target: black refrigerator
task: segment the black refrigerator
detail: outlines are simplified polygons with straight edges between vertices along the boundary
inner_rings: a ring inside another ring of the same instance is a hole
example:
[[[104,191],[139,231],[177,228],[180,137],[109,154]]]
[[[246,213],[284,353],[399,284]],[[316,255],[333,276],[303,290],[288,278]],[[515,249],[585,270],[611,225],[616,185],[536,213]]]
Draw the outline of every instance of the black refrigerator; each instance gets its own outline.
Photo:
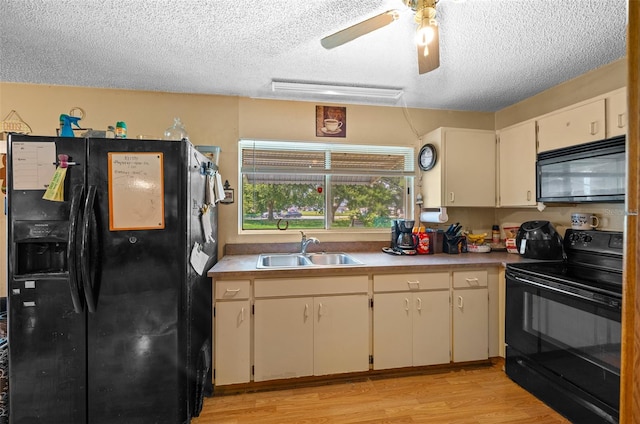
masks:
[[[9,415],[11,424],[168,424],[187,423],[200,412],[203,396],[211,391],[211,283],[205,273],[217,260],[217,207],[207,204],[209,183],[216,167],[187,141],[39,137],[10,134],[7,141],[7,191],[9,390]]]

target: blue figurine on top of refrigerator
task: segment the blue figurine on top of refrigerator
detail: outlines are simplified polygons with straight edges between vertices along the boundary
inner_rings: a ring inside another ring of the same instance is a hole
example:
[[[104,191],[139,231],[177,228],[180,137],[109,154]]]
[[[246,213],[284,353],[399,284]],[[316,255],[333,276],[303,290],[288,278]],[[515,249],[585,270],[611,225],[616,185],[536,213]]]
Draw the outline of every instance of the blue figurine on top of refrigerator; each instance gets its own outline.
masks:
[[[203,395],[211,392],[211,283],[205,273],[217,260],[217,207],[205,204],[208,174],[215,166],[187,141],[175,141],[52,137],[8,135],[7,185],[9,392],[9,415],[11,424],[168,424],[187,423],[201,411]]]

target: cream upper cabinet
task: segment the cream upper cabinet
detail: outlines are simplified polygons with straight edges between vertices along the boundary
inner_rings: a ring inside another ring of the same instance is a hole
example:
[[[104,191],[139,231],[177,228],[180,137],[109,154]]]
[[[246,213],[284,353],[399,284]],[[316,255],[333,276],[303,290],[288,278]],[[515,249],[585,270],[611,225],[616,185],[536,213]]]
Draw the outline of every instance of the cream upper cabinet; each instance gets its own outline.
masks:
[[[437,160],[435,165],[431,170],[422,172],[422,193],[424,200],[424,207],[430,208],[444,206],[477,207],[494,207],[496,203],[496,175],[495,171],[496,159],[496,141],[494,131],[441,127],[427,134],[422,137],[422,144],[432,143],[436,148],[437,154]]]
[[[607,132],[606,137],[608,138],[626,134],[628,121],[627,104],[627,97],[626,88],[612,92],[610,96],[606,98],[607,123],[606,132]]]
[[[534,120],[503,129],[498,132],[499,172],[499,184],[498,207],[536,206],[536,124]]]
[[[541,118],[537,122],[538,132],[537,136],[538,146],[538,152],[547,151],[598,140],[605,138],[605,99],[599,99],[570,109],[559,111]]]
[[[450,331],[449,272],[437,273],[374,275],[373,334],[373,364],[375,370],[446,363],[450,362]]]
[[[453,294],[452,298],[453,318],[453,362],[463,362],[488,359],[489,353],[489,316],[488,275],[487,270],[479,270],[475,271],[453,271]]]

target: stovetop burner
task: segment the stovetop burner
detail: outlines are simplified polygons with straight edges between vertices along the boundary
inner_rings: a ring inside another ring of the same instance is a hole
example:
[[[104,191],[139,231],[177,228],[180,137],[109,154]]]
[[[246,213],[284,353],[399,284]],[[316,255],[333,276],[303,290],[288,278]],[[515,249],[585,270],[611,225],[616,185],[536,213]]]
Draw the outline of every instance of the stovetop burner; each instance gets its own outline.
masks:
[[[566,259],[562,261],[539,261],[514,264],[509,264],[508,267],[542,278],[548,278],[558,282],[563,283],[617,297],[621,297],[622,291],[623,232],[598,231],[594,230],[582,231],[567,229],[563,242]]]

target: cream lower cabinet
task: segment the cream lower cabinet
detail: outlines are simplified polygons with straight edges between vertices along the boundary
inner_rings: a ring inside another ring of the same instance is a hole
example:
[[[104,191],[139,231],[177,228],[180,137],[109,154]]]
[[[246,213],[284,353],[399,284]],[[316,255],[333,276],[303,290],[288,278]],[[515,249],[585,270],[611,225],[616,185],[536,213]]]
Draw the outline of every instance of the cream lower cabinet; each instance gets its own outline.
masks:
[[[450,329],[449,272],[435,273],[380,275],[374,275],[373,316],[373,365],[376,370],[393,368],[450,363]]]
[[[479,270],[475,271],[453,271],[452,315],[453,319],[453,362],[461,362],[487,359],[489,355],[489,303],[487,270]]]
[[[254,381],[268,380],[361,371],[369,370],[369,304],[367,275],[345,277],[290,279],[263,279],[254,281]]]
[[[214,355],[215,385],[243,383],[249,382],[251,377],[250,350],[250,323],[251,319],[250,310],[250,280],[240,280],[238,281],[229,281],[215,282],[215,312],[213,328],[214,332]]]

